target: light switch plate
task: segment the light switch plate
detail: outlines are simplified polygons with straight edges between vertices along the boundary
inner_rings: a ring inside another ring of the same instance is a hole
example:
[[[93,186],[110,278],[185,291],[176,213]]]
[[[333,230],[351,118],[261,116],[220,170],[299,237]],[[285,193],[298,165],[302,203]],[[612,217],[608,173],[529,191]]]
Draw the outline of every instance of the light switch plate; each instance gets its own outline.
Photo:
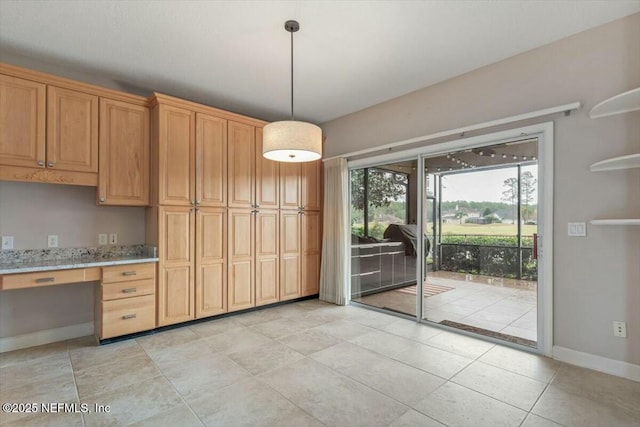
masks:
[[[576,222],[574,223],[568,223],[568,236],[575,237],[586,237],[586,223],[584,222]]]
[[[47,238],[47,244],[48,248],[53,248],[58,247],[58,236],[56,235],[48,235]]]
[[[108,243],[108,239],[107,234],[100,234],[98,235],[99,245],[107,245]]]
[[[112,233],[110,234],[109,235],[109,244],[113,245],[117,244],[117,235],[116,233]]]
[[[5,250],[9,250],[13,249],[14,241],[14,237],[12,236],[2,236],[2,249]]]

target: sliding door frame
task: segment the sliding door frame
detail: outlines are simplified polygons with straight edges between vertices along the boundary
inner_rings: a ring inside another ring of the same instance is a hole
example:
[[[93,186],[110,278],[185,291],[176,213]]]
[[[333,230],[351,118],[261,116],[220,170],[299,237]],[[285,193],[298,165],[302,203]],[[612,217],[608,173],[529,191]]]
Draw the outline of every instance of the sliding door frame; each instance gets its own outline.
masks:
[[[554,123],[550,121],[542,123],[486,134],[465,138],[461,134],[461,138],[449,141],[406,150],[400,150],[381,155],[347,161],[349,170],[408,160],[418,160],[418,171],[424,171],[424,157],[442,154],[452,151],[457,151],[529,138],[538,137],[538,200],[542,202],[543,208],[539,213],[538,232],[538,281],[537,322],[537,348],[533,349],[488,337],[482,337],[483,339],[551,357],[553,342],[553,167]],[[427,323],[422,318],[424,280],[422,280],[425,266],[423,260],[419,260],[416,270],[417,282],[416,321],[420,323]],[[425,189],[421,177],[417,182],[418,201],[417,230],[418,236],[422,235],[424,229],[422,208]],[[422,254],[423,239],[417,239],[417,253]],[[458,330],[429,322],[430,325],[465,333]],[[344,200],[345,206],[350,206],[350,190],[348,200]]]

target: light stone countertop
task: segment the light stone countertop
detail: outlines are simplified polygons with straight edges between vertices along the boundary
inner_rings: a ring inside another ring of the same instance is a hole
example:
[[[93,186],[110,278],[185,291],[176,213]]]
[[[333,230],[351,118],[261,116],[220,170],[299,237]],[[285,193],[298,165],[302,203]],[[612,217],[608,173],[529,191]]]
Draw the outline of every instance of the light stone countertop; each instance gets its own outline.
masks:
[[[26,262],[19,262],[8,264],[0,263],[0,275],[37,272],[42,271],[46,271],[109,266],[153,262],[157,262],[160,258],[141,255],[135,256],[125,256],[109,258],[99,258],[91,257],[40,261]]]

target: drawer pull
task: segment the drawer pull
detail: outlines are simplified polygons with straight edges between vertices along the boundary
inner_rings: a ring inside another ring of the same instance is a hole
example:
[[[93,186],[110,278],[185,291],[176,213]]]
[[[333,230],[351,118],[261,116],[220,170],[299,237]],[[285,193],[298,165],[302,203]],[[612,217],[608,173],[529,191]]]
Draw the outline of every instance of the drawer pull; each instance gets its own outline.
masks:
[[[137,272],[135,271],[127,271],[122,273],[123,276],[133,276],[137,274]]]
[[[137,315],[135,314],[128,314],[130,315],[126,315],[122,316],[123,321],[124,320],[133,319],[137,317]]]
[[[55,278],[53,277],[47,277],[45,278],[39,278],[34,281],[37,283],[55,282]]]
[[[125,289],[122,289],[122,293],[133,293],[137,291],[137,288],[129,288]]]

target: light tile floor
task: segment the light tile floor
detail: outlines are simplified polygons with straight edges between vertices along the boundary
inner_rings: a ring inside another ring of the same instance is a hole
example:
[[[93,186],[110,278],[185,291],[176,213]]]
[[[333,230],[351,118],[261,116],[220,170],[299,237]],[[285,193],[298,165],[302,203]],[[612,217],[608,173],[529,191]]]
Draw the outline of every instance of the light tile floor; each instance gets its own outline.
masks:
[[[428,283],[454,288],[453,289],[424,299],[425,311],[428,319],[436,323],[445,320],[456,322],[529,340],[537,341],[537,319],[536,306],[537,294],[535,281],[518,280],[443,271],[428,272]],[[414,316],[416,308],[415,296],[392,290],[353,299],[359,302],[381,308],[387,308]]]
[[[640,426],[640,383],[568,365],[544,358],[358,307],[340,307],[312,300],[221,319],[98,347],[90,337],[0,354],[0,402],[52,402],[109,405],[110,413],[0,414],[0,424],[4,426],[259,426],[421,426],[522,426],[526,427],[553,426]]]

